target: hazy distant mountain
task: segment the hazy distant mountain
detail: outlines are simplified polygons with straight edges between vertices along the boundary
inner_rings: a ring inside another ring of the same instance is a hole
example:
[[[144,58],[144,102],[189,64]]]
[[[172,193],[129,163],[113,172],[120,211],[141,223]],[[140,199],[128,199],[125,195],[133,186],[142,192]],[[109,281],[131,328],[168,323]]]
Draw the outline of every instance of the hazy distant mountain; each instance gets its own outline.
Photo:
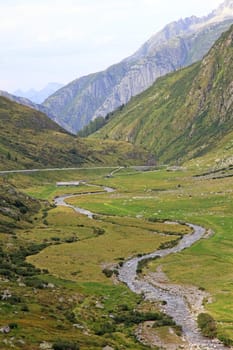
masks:
[[[105,116],[123,104],[125,104],[134,96],[140,93],[153,84],[157,78],[184,66],[188,65],[201,59],[206,54],[213,44],[225,30],[227,30],[233,22],[233,0],[226,0],[221,6],[206,17],[199,18],[194,16],[171,23],[145,43],[137,52],[128,58],[104,71],[86,76],[75,80],[62,88],[49,97],[43,104],[54,115],[61,126],[69,125],[69,130],[76,132],[81,129],[92,120],[99,116]]]
[[[63,84],[55,83],[48,83],[44,88],[40,90],[30,89],[27,91],[23,91],[20,89],[17,90],[13,92],[14,95],[26,98],[30,100],[35,103],[40,104],[48,97],[52,94],[59,89],[63,87]]]

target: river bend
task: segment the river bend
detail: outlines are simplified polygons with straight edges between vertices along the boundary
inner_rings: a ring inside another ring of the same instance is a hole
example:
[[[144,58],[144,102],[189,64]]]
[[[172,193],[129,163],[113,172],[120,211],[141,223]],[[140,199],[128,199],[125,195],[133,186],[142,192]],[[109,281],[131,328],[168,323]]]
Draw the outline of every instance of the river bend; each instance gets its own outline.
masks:
[[[161,258],[181,251],[191,246],[205,235],[205,230],[203,227],[191,224],[186,224],[192,228],[192,233],[184,235],[177,245],[174,247],[162,250],[157,250],[153,253],[147,254],[141,257],[134,257],[125,262],[119,269],[119,280],[127,285],[133,293],[143,294],[146,300],[153,301],[166,301],[165,305],[161,306],[161,311],[162,311],[171,316],[178,325],[182,326],[183,336],[189,345],[188,350],[224,350],[229,349],[216,339],[209,339],[202,336],[198,329],[196,321],[193,317],[192,313],[184,296],[178,294],[170,290],[150,283],[144,280],[137,275],[137,266],[140,261],[158,257]],[[82,193],[74,195],[64,195],[56,197],[54,201],[56,205],[69,207],[78,212],[87,216],[92,219],[95,214],[85,209],[68,204],[64,200],[83,195]],[[93,194],[110,193],[115,191],[114,189],[107,187],[102,187],[104,192],[86,193],[89,195]]]

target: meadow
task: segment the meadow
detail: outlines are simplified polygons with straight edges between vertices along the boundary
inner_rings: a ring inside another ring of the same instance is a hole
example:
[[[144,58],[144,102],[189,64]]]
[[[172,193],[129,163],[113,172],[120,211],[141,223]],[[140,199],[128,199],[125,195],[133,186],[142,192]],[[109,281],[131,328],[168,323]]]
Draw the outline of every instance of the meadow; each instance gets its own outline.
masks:
[[[143,270],[144,274],[156,271],[159,265],[172,282],[186,286],[193,285],[211,294],[211,303],[205,303],[205,309],[216,319],[218,336],[233,341],[233,274],[232,270],[233,258],[232,220],[233,204],[232,198],[233,178],[225,176],[216,180],[210,176],[195,177],[196,173],[193,169],[181,169],[174,171],[163,169],[144,172],[138,171],[133,168],[124,168],[111,177],[107,176],[113,169],[66,171],[26,174],[10,174],[5,177],[5,181],[11,183],[25,193],[41,200],[44,205],[39,213],[33,214],[30,226],[24,229],[16,230],[16,238],[7,234],[7,244],[15,247],[44,244],[44,247],[32,255],[27,255],[26,260],[44,272],[35,276],[53,287],[33,290],[30,286],[20,287],[18,282],[11,281],[4,288],[9,288],[17,295],[29,295],[23,298],[23,304],[27,304],[29,311],[23,311],[21,303],[2,305],[1,324],[10,320],[18,325],[10,333],[2,338],[9,342],[1,343],[0,348],[5,349],[10,348],[10,336],[24,342],[24,349],[37,349],[44,340],[51,344],[60,339],[78,343],[79,349],[102,349],[106,344],[116,349],[148,349],[135,339],[136,320],[135,310],[140,313],[140,321],[145,322],[145,313],[149,310],[154,313],[158,312],[158,307],[144,302],[141,296],[135,295],[117,281],[116,267],[129,257],[154,251],[163,243],[172,240],[190,231],[181,223],[186,222],[199,224],[205,227],[208,232],[214,232],[207,239],[203,239],[182,253],[175,254],[161,260],[150,262]],[[90,210],[97,215],[92,220],[65,207],[54,207],[52,199],[57,195],[72,193],[80,195],[67,200],[71,204]],[[71,188],[56,187],[56,181],[73,181],[84,180],[96,186],[90,188],[84,184]],[[116,322],[116,316],[122,313],[125,319],[135,319],[127,324]],[[102,195],[100,185],[108,186],[114,188],[115,192]],[[166,219],[180,221],[179,225],[166,223]],[[6,245],[6,234],[1,234],[1,243]],[[102,270],[112,271],[108,277]],[[17,350],[23,346],[14,342]],[[90,189],[93,193],[87,196]],[[158,331],[163,334],[162,327]],[[48,209],[48,200],[51,204]]]

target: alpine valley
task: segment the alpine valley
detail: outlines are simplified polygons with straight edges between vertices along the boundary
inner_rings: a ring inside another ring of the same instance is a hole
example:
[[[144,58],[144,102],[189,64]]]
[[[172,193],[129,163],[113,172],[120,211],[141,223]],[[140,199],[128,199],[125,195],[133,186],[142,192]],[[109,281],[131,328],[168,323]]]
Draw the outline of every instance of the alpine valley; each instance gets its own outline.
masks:
[[[0,99],[0,350],[181,350],[233,350],[233,91],[233,2],[228,0],[204,19],[193,17],[170,24],[144,44],[134,55],[109,69],[74,81],[56,92],[41,105],[2,91]],[[73,134],[84,126],[78,137]]]

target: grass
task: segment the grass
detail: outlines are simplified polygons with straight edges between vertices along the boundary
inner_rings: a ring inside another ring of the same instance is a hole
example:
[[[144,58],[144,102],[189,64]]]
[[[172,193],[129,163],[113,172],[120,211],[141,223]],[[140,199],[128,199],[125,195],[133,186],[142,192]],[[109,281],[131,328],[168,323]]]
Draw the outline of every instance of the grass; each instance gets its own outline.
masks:
[[[40,340],[54,341],[59,338],[72,341],[78,337],[80,348],[85,349],[102,349],[106,344],[116,348],[120,343],[127,349],[147,349],[142,345],[138,344],[132,336],[135,327],[118,327],[115,332],[97,335],[100,329],[107,331],[111,313],[116,312],[123,304],[130,308],[140,309],[141,301],[124,286],[114,284],[115,279],[107,278],[102,272],[103,267],[111,267],[130,256],[154,251],[163,242],[172,240],[179,234],[188,232],[185,226],[165,223],[161,221],[165,219],[186,221],[202,225],[208,229],[212,229],[215,234],[207,239],[203,239],[187,250],[150,263],[143,272],[155,271],[159,264],[174,283],[197,286],[204,289],[211,294],[212,302],[205,305],[206,311],[216,320],[218,336],[233,340],[233,275],[232,271],[233,251],[232,231],[233,227],[232,214],[233,209],[232,192],[233,179],[226,177],[222,179],[196,178],[190,170],[185,170],[172,172],[164,170],[149,172],[139,172],[132,169],[123,169],[110,178],[105,177],[110,171],[102,169],[98,171],[89,170],[9,175],[6,180],[36,197],[51,200],[54,195],[70,192],[78,188],[56,188],[55,183],[59,181],[68,181],[85,179],[96,185],[102,184],[118,189],[114,193],[82,196],[68,200],[74,204],[91,210],[98,214],[98,220],[91,220],[64,207],[42,209],[39,213],[32,212],[31,222],[24,225],[22,220],[20,229],[14,229],[17,235],[17,240],[12,235],[1,233],[0,239],[5,247],[44,243],[50,245],[38,254],[30,256],[28,260],[38,266],[49,270],[50,274],[43,274],[38,277],[55,285],[55,292],[48,289],[38,290],[37,295],[27,286],[23,293],[30,296],[22,302],[28,304],[29,312],[20,311],[20,305],[1,305],[3,311],[0,317],[1,324],[15,320],[20,326],[10,334],[26,339],[27,349],[37,348]],[[85,328],[74,330],[65,315],[68,309],[76,314],[76,322]],[[12,282],[6,286],[17,294],[22,295],[22,288]],[[85,186],[81,186],[78,192],[85,192]],[[169,234],[162,237],[161,232]],[[62,297],[65,302],[59,304]],[[84,332],[89,332],[89,336],[85,336]],[[102,235],[97,233],[102,229]]]
[[[132,222],[126,218],[126,223],[119,220],[114,220],[95,221],[76,214],[70,209],[57,208],[57,209],[50,211],[47,217],[48,227],[42,230],[41,238],[51,239],[52,235],[60,238],[60,242],[66,237],[74,236],[79,240],[75,243],[70,244],[52,245],[38,254],[27,259],[41,269],[48,268],[50,273],[60,277],[82,282],[89,281],[111,283],[105,276],[102,271],[105,265],[115,265],[123,259],[138,254],[148,253],[158,248],[160,244],[169,241],[170,237],[162,236],[156,233],[156,229],[162,230],[163,224],[154,224],[154,231],[153,224],[145,222],[145,228],[142,221],[137,227],[137,221],[132,226]],[[29,233],[29,240],[32,241],[34,236],[38,236],[38,230],[32,234]],[[165,231],[171,231],[172,227],[165,225]],[[65,224],[66,228],[66,235],[61,231]],[[98,235],[98,229],[102,229],[104,234]],[[174,233],[178,232],[177,226]]]
[[[223,34],[208,53],[203,60],[183,69],[178,70],[156,80],[154,84],[142,93],[132,98],[124,108],[113,113],[108,123],[88,138],[96,138],[103,139],[126,140],[140,147],[144,147],[151,152],[160,163],[175,164],[181,164],[185,161],[207,154],[211,151],[212,155],[216,152],[222,157],[219,146],[223,139],[227,139],[232,129],[232,102],[229,97],[231,82],[231,73],[233,65],[231,39],[233,27]],[[198,41],[203,48],[213,34],[211,30],[204,32],[205,42],[199,37]],[[225,107],[221,106],[222,98],[230,103]],[[211,158],[211,165],[215,166],[215,159]],[[193,41],[193,45],[197,44],[196,37]]]
[[[144,162],[148,157],[148,153],[141,148],[136,148],[131,144],[124,142],[119,143],[109,140],[101,142],[94,140],[85,140],[68,133],[42,113],[11,101],[4,97],[0,97],[0,170],[19,169],[45,168],[68,167],[81,167],[95,165],[106,165],[135,164]]]

